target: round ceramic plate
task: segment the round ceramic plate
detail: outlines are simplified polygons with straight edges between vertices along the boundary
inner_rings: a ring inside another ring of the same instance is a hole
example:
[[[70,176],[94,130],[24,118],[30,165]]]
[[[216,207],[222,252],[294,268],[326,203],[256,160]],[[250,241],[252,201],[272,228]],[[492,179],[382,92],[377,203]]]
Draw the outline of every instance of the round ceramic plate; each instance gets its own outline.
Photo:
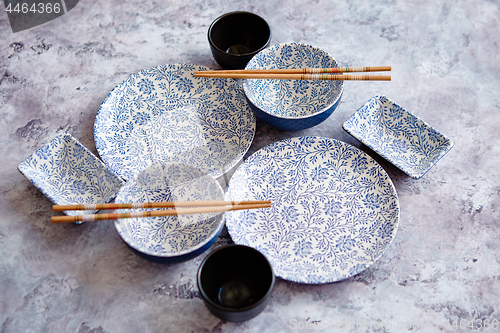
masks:
[[[224,222],[222,213],[205,213],[198,214],[119,219],[115,221],[115,226],[120,236],[129,246],[143,254],[159,258],[179,257],[184,255],[199,254],[205,250],[216,240],[222,229]],[[224,193],[219,183],[211,176],[196,168],[173,163],[153,164],[145,169],[125,183],[115,199],[115,203],[177,201],[223,200]],[[135,211],[129,209],[119,212]],[[144,211],[149,209],[138,209]]]
[[[263,148],[252,155],[238,168],[230,180],[226,194],[226,200],[272,200],[272,208],[266,209],[226,212],[226,226],[235,243],[251,246],[265,254],[270,261],[277,276],[284,279],[301,283],[315,284],[335,282],[359,273],[375,262],[390,244],[396,232],[399,219],[399,205],[396,191],[388,175],[374,159],[355,147],[334,139],[315,137],[300,137],[277,142]]]
[[[103,102],[96,117],[94,127],[94,137],[97,150],[108,167],[126,180],[153,163],[175,162],[196,167],[216,177],[220,176],[239,162],[248,149],[254,137],[256,124],[255,116],[248,105],[242,89],[234,79],[193,78],[194,71],[207,70],[206,67],[188,64],[168,64],[144,70],[130,77],[112,91]]]

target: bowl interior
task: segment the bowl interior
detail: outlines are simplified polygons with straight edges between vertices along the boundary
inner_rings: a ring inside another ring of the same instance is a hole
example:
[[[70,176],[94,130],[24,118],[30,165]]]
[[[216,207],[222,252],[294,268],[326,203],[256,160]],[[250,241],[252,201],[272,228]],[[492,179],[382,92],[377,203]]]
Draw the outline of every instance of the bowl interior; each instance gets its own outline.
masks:
[[[270,37],[270,28],[266,21],[257,15],[249,12],[232,12],[224,15],[215,20],[209,29],[208,37],[211,44],[221,52],[236,55],[245,55],[257,52],[268,44]]]
[[[279,117],[288,118],[295,118],[311,116],[328,109],[341,97],[343,86],[343,81],[319,81],[297,80],[244,80],[243,85],[246,96],[256,106],[266,113]],[[275,69],[298,68],[320,68],[339,67],[335,59],[325,52],[315,47],[301,44],[289,43],[291,44],[281,44],[272,46],[260,52],[251,59],[245,69]]]
[[[181,215],[141,218],[132,218],[116,220],[114,225],[122,239],[133,248],[147,255],[162,257],[179,256],[199,249],[217,235],[223,224],[223,213],[206,213],[202,214]],[[166,164],[153,164],[128,181],[118,194],[115,202],[119,203],[128,202],[190,201],[203,200],[223,200],[223,191],[219,184],[213,177],[194,167],[173,163]]]
[[[268,293],[273,285],[274,277],[271,266],[265,257],[261,253],[254,249],[249,247],[237,245],[230,245],[215,251],[205,260],[200,269],[199,276],[199,283],[202,293],[210,302],[219,307],[236,310],[250,307],[263,299]]]

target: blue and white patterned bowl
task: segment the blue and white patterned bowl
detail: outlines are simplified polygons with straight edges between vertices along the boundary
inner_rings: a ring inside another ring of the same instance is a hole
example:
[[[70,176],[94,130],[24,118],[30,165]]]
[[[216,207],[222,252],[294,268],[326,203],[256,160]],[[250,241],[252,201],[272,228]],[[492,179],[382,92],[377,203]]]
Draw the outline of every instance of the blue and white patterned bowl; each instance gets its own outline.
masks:
[[[105,203],[112,200],[123,184],[122,180],[105,166],[100,160],[72,136],[67,133],[56,137],[29,157],[18,166],[18,170],[55,204],[59,205]],[[65,211],[66,215],[81,215],[83,211]],[[84,214],[96,213],[94,211],[85,211]]]
[[[115,221],[115,226],[121,238],[138,254],[145,258],[156,262],[169,263],[187,260],[200,254],[209,248],[219,236],[224,224],[224,213],[207,213],[201,214],[119,219]],[[214,178],[203,171],[194,167],[173,163],[161,164],[157,163],[148,167],[132,178],[128,180],[115,199],[115,203],[136,202],[184,201],[214,200],[223,200],[224,192],[220,185]],[[120,210],[120,212],[133,211],[135,210]]]
[[[229,183],[225,200],[272,200],[272,208],[256,210],[226,212],[226,223],[228,231],[235,243],[253,247],[261,252],[269,259],[277,276],[290,281],[313,284],[335,282],[360,273],[380,258],[395,236],[399,221],[399,204],[396,191],[390,178],[381,166],[371,157],[355,147],[334,139],[315,137],[301,137],[280,141],[267,146],[253,154],[236,170]]]
[[[95,143],[100,156],[107,165],[124,179],[130,178],[151,164],[173,162],[194,166],[217,177],[228,171],[241,160],[251,144],[255,133],[256,123],[255,117],[246,100],[243,90],[234,79],[194,78],[195,71],[204,70],[209,68],[190,64],[168,64],[144,70],[130,77],[112,91],[103,102],[95,119],[94,130]]]
[[[415,179],[419,179],[453,147],[453,142],[448,138],[413,114],[383,95],[378,95],[372,98],[346,121],[343,125],[344,130],[400,169],[409,176]]]
[[[275,127],[285,130],[300,130],[317,125],[329,117],[339,104],[343,91],[343,81],[318,81],[296,80],[265,80],[245,79],[243,83],[243,88],[250,105],[257,116]],[[272,46],[260,52],[250,60],[245,69],[273,69],[296,68],[318,68],[339,67],[335,59],[325,52],[313,46],[295,43],[286,43]]]

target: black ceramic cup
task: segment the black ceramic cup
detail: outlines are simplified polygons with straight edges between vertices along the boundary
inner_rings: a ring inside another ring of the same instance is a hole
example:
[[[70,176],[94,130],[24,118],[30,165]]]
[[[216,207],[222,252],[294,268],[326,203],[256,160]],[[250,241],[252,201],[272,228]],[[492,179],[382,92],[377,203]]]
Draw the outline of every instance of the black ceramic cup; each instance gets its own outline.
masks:
[[[271,265],[264,255],[251,247],[233,244],[218,248],[206,257],[200,266],[197,277],[198,288],[206,306],[214,315],[226,321],[239,322],[251,319],[260,313],[266,307],[271,295],[275,280]]]
[[[213,21],[208,30],[208,38],[211,50],[214,57],[218,64],[225,69],[243,69],[251,58],[256,54],[268,46],[271,40],[271,32],[268,23],[261,17],[253,13],[242,11],[237,11],[224,14]]]

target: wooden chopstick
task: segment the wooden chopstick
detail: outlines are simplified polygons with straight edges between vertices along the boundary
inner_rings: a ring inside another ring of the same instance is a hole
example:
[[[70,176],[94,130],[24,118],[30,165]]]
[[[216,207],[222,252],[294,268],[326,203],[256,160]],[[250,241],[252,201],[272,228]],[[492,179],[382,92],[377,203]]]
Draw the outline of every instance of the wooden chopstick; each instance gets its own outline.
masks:
[[[331,68],[311,68],[289,69],[265,69],[243,70],[219,70],[197,71],[195,74],[196,77],[199,72],[210,73],[216,73],[249,74],[253,73],[256,74],[311,74],[334,73],[364,72],[391,71],[391,66],[373,66],[371,67],[353,67]]]
[[[187,207],[214,206],[240,205],[259,204],[269,204],[272,202],[267,200],[259,201],[232,201],[210,200],[205,201],[183,201],[153,202],[129,203],[109,203],[87,204],[65,205],[53,205],[53,211],[89,210],[121,209],[130,209],[153,208],[164,208]]]
[[[213,213],[237,210],[267,208],[271,207],[270,202],[265,204],[247,204],[243,205],[221,206],[201,207],[174,209],[146,211],[133,212],[113,213],[91,214],[75,216],[55,216],[51,217],[51,223],[65,223],[89,221],[112,220],[127,218],[133,218],[154,217],[161,216],[184,215],[190,214]]]
[[[282,74],[272,73],[268,74],[264,73],[221,73],[215,72],[199,71],[194,74],[195,77],[227,78],[240,79],[271,79],[275,80],[279,79],[288,80],[322,80],[345,81],[349,80],[358,81],[391,81],[391,75],[349,75],[343,74],[339,75],[335,74]]]

